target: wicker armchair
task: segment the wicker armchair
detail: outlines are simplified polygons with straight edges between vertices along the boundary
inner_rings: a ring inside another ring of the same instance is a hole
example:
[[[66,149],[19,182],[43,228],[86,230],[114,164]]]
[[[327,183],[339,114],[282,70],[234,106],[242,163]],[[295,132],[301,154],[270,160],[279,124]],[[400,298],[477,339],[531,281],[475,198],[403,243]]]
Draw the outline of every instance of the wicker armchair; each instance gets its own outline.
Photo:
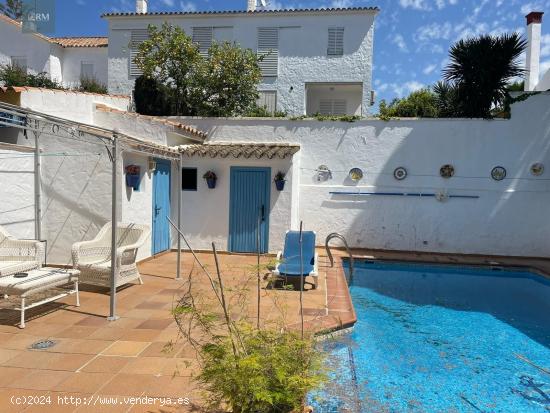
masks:
[[[12,237],[5,229],[0,226],[0,277],[9,276],[20,272],[29,271],[40,268],[43,264],[45,251],[43,243],[35,240],[19,240]]]
[[[75,243],[72,248],[73,267],[81,271],[80,279],[81,283],[105,286],[110,286],[111,270],[111,223],[107,223],[93,240]],[[129,223],[119,223],[116,256],[119,270],[115,282],[116,287],[123,285],[136,280],[143,284],[136,262],[138,249],[143,245],[149,235],[150,231],[148,226]]]

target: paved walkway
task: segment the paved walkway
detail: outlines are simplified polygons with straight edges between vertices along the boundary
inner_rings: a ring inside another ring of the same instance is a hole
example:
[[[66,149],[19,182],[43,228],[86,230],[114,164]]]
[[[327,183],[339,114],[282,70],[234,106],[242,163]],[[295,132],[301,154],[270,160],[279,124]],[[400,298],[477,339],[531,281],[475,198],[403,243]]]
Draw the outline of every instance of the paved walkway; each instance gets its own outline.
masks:
[[[171,313],[174,303],[181,291],[182,281],[175,280],[176,253],[170,253],[140,264],[144,285],[131,285],[118,292],[118,313],[121,318],[115,322],[108,322],[109,298],[107,289],[88,288],[81,293],[81,308],[73,307],[74,297],[67,297],[59,302],[29,310],[26,330],[17,328],[20,313],[6,309],[0,310],[0,411],[13,412],[92,412],[149,412],[200,411],[201,393],[191,378],[198,368],[193,349],[178,338],[178,329]],[[332,328],[343,321],[350,323],[351,302],[335,290],[337,286],[347,291],[343,277],[337,279],[338,271],[326,271],[326,257],[321,258],[319,289],[304,291],[304,311],[307,328]],[[262,280],[262,323],[276,322],[284,312],[286,323],[296,328],[299,324],[299,291],[266,289],[267,281]],[[256,288],[255,257],[223,254],[220,258],[224,282],[228,288],[248,285],[251,305],[248,310],[251,317],[256,314]],[[184,254],[182,274],[186,277],[192,270],[193,284],[207,295],[208,281],[188,254]],[[146,397],[171,398],[174,403],[184,403],[183,398],[189,398],[191,405],[176,407],[161,407],[162,399],[153,404],[140,405],[135,403],[147,403]],[[43,339],[53,340],[56,344],[48,350],[30,350],[29,345]],[[210,272],[214,272],[214,262],[212,254],[199,254]],[[267,265],[272,258],[262,258],[262,265]],[[327,295],[327,285],[333,290]],[[143,397],[133,401],[128,397]],[[262,275],[269,272],[263,267]]]

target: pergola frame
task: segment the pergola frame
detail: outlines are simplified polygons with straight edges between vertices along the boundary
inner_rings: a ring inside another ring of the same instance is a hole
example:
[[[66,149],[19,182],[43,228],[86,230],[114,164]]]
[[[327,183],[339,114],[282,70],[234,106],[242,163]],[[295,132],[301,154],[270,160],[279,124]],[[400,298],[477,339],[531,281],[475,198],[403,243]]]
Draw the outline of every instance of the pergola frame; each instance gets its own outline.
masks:
[[[108,129],[81,123],[45,114],[6,103],[0,102],[0,126],[15,128],[33,133],[35,142],[34,151],[34,165],[35,233],[36,240],[42,240],[41,179],[41,164],[40,139],[42,135],[48,135],[63,139],[74,140],[82,143],[99,145],[106,149],[112,165],[111,200],[111,261],[110,306],[108,320],[114,321],[119,318],[116,313],[116,288],[115,284],[116,276],[119,270],[116,259],[118,220],[118,177],[119,159],[123,152],[137,153],[167,159],[176,163],[181,169],[182,161],[182,155],[178,149],[134,138]],[[177,279],[181,277],[181,239],[178,233],[177,270]],[[181,195],[178,199],[178,225],[181,229]],[[179,174],[178,183],[181,179],[181,174]]]

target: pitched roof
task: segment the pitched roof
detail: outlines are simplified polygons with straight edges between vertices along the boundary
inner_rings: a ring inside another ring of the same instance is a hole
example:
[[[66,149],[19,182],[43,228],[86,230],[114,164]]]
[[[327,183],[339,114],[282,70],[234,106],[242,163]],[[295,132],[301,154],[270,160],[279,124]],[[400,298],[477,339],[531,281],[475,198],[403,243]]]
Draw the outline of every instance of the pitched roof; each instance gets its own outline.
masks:
[[[275,15],[280,14],[297,13],[297,14],[320,13],[356,12],[362,12],[377,13],[380,9],[377,7],[354,7],[338,8],[314,8],[292,9],[268,10],[259,9],[254,11],[240,10],[235,10],[189,11],[180,11],[158,12],[143,13],[129,12],[118,12],[101,14],[101,17],[134,16],[150,16],[181,15],[185,16],[204,15],[258,15],[271,14]]]
[[[56,44],[62,47],[107,47],[108,43],[108,37],[63,37],[53,38],[49,37],[37,32],[32,32],[30,34],[41,39],[50,43]],[[18,27],[21,29],[22,27],[22,23],[18,21],[14,20],[9,17],[5,15],[0,13],[0,20]]]
[[[213,142],[211,143],[184,145],[179,146],[180,151],[189,157],[196,156],[206,158],[226,158],[230,156],[234,158],[257,159],[264,159],[262,158],[273,159],[275,158],[284,159],[291,156],[300,150],[301,146],[296,143],[274,142]]]
[[[103,104],[96,104],[96,110],[104,112],[108,112],[120,114],[127,116],[130,116],[152,122],[159,123],[172,127],[176,129],[194,136],[202,140],[203,140],[207,137],[207,133],[198,130],[188,125],[173,120],[167,119],[160,117],[143,115],[132,112],[123,111],[118,109],[113,108]]]
[[[51,38],[52,41],[64,47],[108,47],[108,37],[57,37],[55,38]]]

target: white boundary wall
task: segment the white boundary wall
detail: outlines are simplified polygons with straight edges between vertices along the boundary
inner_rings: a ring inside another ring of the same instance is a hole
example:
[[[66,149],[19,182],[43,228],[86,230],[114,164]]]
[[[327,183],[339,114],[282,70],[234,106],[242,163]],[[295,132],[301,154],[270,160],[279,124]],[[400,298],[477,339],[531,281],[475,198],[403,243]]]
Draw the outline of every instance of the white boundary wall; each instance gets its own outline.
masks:
[[[295,189],[299,185],[298,196],[292,196],[291,214],[297,215],[292,221],[294,229],[301,218],[307,229],[318,231],[318,244],[322,244],[326,235],[334,231],[341,232],[351,245],[358,247],[418,251],[550,257],[550,220],[547,213],[550,202],[550,93],[543,93],[514,106],[511,120],[444,119],[430,120],[367,120],[353,123],[254,119],[185,119],[188,123],[209,133],[209,141],[276,141],[301,143],[299,177],[288,184]],[[225,193],[207,192],[188,202],[195,207],[184,216],[183,224],[197,229],[196,239],[202,247],[203,238],[216,238],[223,244],[227,235],[225,214],[212,214],[212,207],[224,208],[230,204]],[[427,192],[444,191],[457,195],[477,195],[480,199],[452,199],[439,203],[436,199],[393,196],[358,196],[330,195],[331,191],[384,192]],[[333,177],[325,182],[318,182],[315,169],[324,164],[331,168]],[[507,170],[507,178],[497,183],[489,176],[494,166],[504,166]],[[352,167],[362,168],[366,176],[356,186],[347,176]],[[453,164],[456,171],[452,180],[439,177],[439,168],[445,164]],[[545,173],[537,178],[530,173],[530,165],[541,161],[546,167]],[[403,182],[393,179],[393,170],[400,166],[407,168],[409,175]],[[271,226],[281,217],[272,211]],[[286,222],[271,230],[282,232]],[[270,250],[280,247],[270,242]],[[201,229],[198,225],[207,225],[209,229]],[[207,197],[217,196],[215,202]],[[242,164],[237,159],[232,164]]]

